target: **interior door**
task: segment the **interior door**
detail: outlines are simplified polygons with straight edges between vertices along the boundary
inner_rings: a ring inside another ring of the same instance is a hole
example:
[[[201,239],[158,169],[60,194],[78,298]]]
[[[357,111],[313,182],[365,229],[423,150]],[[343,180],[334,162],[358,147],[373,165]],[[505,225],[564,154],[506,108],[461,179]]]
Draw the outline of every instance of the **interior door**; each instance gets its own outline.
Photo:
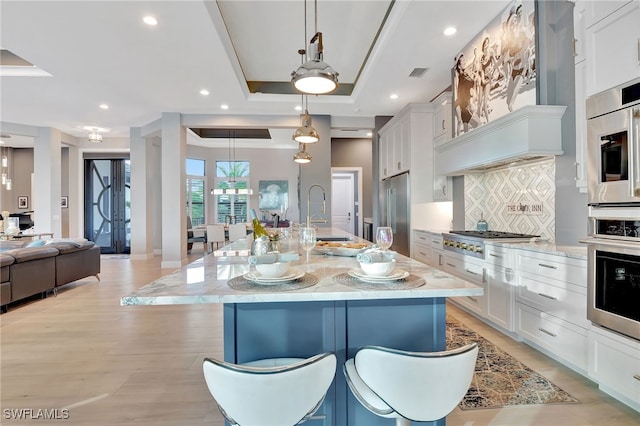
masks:
[[[355,181],[353,173],[332,173],[332,199],[331,203],[332,209],[332,226],[340,229],[352,234],[357,234],[354,224],[356,223],[355,216]]]
[[[131,217],[130,206],[130,159],[87,159],[85,165],[85,237],[95,242],[101,249],[101,253],[130,253],[130,221]]]

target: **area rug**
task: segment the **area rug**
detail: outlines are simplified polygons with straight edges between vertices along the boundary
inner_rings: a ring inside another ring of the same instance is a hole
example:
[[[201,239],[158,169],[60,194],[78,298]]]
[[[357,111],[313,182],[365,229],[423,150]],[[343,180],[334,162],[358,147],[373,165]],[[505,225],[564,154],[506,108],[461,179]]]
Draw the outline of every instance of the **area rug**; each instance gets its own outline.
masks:
[[[467,393],[459,405],[462,410],[488,408],[499,408],[509,406],[539,404],[580,403],[578,400],[539,374],[530,369],[486,339],[447,315],[446,348],[450,349],[474,342],[478,343],[479,351],[473,380]]]

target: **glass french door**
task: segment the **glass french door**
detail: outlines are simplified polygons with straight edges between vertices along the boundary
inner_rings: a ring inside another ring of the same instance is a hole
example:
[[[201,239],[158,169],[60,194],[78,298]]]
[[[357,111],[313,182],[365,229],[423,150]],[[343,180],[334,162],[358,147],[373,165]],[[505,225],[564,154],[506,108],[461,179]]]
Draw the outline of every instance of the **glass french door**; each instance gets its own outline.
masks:
[[[86,238],[95,242],[101,249],[101,253],[113,254],[130,253],[130,224],[131,214],[130,207],[131,203],[130,188],[130,159],[87,159],[85,163],[85,232]]]

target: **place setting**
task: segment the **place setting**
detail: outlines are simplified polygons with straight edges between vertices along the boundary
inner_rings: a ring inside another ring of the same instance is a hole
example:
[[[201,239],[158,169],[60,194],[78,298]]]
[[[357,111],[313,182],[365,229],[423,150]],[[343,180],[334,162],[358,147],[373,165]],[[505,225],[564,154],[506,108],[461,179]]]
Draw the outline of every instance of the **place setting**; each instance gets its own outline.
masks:
[[[392,229],[389,227],[378,227],[376,234],[376,246],[356,255],[356,259],[360,268],[355,268],[347,272],[334,276],[334,281],[347,286],[360,289],[374,290],[391,289],[395,290],[416,288],[425,284],[425,280],[404,270],[397,268],[395,257],[397,252],[388,250],[391,246],[393,241]]]
[[[250,271],[240,276],[234,277],[228,281],[228,285],[235,290],[246,291],[273,292],[297,290],[312,286],[319,282],[318,278],[314,275],[301,270],[290,263],[299,260],[299,254],[294,252],[281,253],[276,251],[272,251],[264,254],[256,255],[252,255],[248,257],[248,262],[250,266]],[[308,257],[308,252],[312,247],[309,242],[304,248],[307,253],[307,263],[309,262]],[[315,241],[315,234],[300,238]]]

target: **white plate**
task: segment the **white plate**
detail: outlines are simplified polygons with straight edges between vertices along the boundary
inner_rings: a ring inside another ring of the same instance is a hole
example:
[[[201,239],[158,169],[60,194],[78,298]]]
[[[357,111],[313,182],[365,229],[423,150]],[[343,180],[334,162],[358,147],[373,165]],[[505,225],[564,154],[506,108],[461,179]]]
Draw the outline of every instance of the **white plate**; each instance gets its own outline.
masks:
[[[255,283],[267,285],[275,285],[286,282],[292,281],[300,278],[304,276],[305,272],[294,271],[284,276],[276,278],[270,278],[262,277],[259,273],[255,272],[250,272],[243,275],[244,278]]]
[[[396,270],[391,274],[387,276],[382,277],[370,276],[366,274],[360,269],[355,269],[348,272],[350,276],[360,279],[360,280],[372,283],[380,283],[392,281],[395,281],[406,278],[410,275],[408,271]]]

